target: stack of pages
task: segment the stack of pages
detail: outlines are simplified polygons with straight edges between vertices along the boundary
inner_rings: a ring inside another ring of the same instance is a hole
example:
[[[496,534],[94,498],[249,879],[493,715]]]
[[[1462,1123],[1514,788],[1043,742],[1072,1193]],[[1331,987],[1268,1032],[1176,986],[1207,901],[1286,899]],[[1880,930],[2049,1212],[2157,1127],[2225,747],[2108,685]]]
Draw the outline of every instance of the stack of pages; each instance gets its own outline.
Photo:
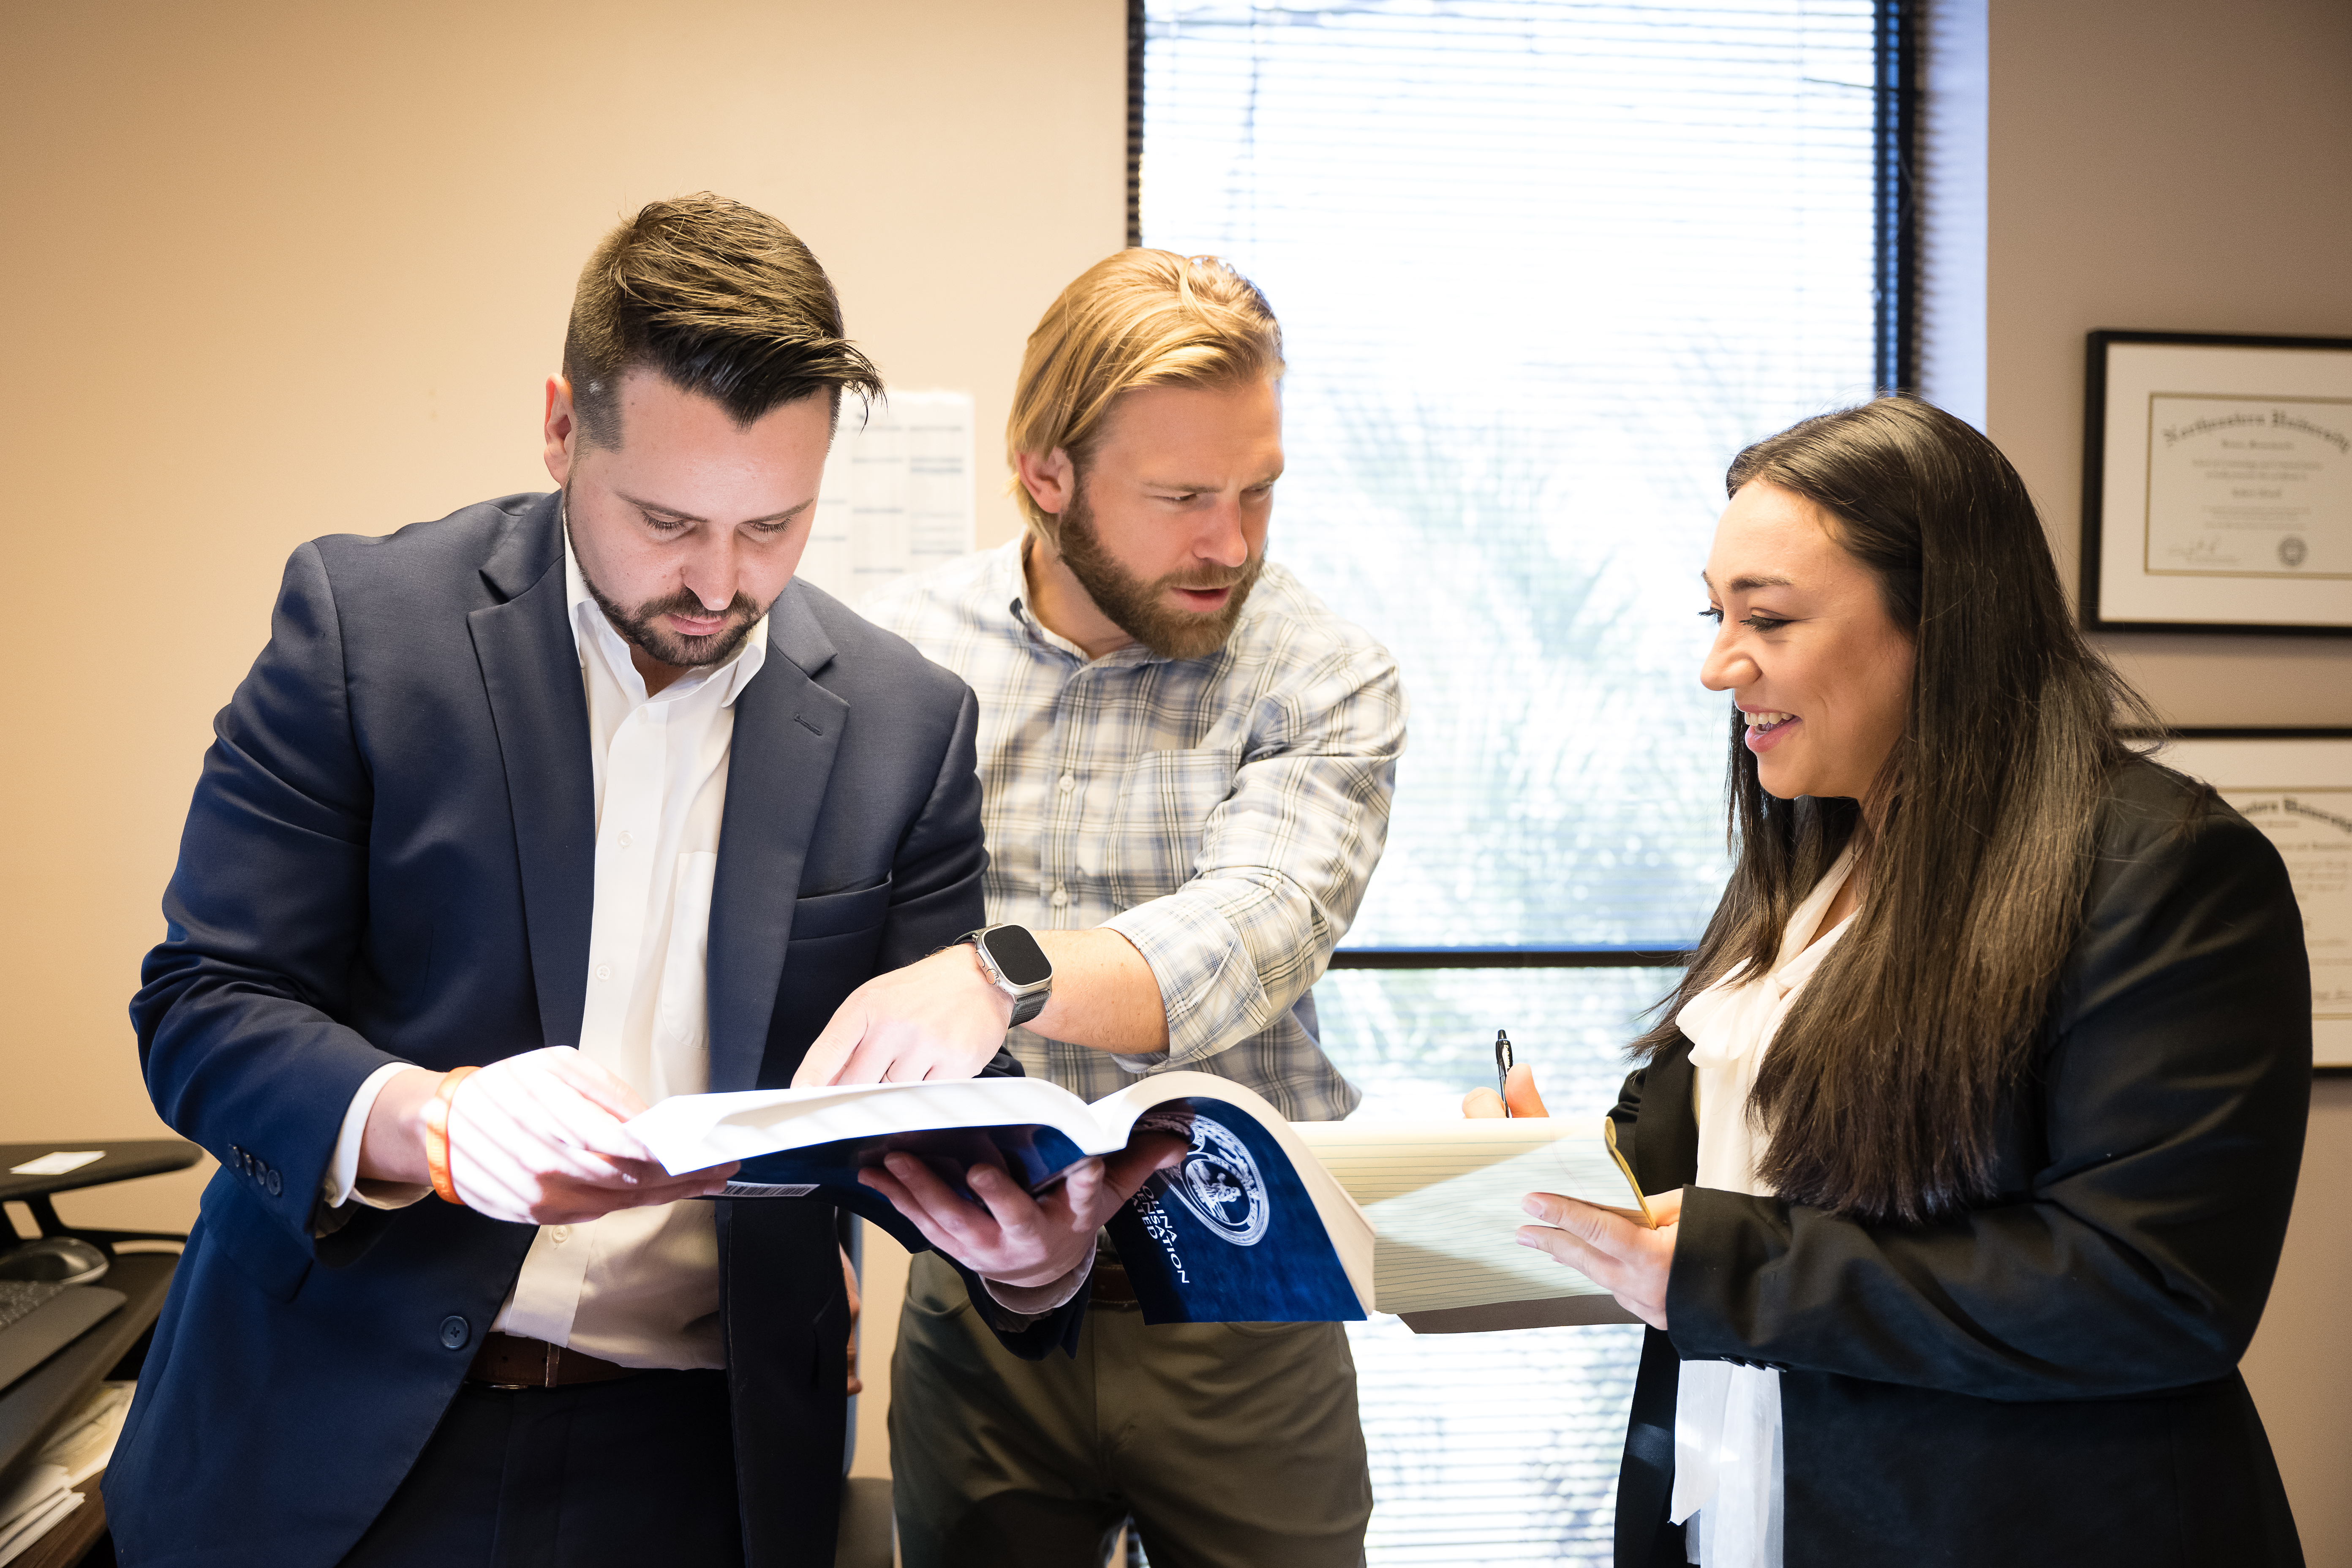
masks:
[[[1191,1144],[1180,1168],[1157,1173],[1107,1225],[1148,1321],[1350,1321],[1392,1311],[1423,1332],[1632,1321],[1593,1281],[1516,1242],[1524,1194],[1543,1191],[1611,1206],[1645,1224],[1648,1212],[1603,1123],[1524,1120],[1291,1124],[1249,1089],[1211,1074],[1159,1073],[1090,1105],[1045,1079],[1004,1078],[672,1097],[629,1123],[667,1169],[677,1173],[734,1159],[744,1163],[725,1195],[737,1199],[811,1198],[854,1210],[916,1250],[927,1244],[858,1174],[895,1150],[921,1156],[951,1184],[975,1162],[997,1163],[1041,1194],[1083,1157],[1121,1150],[1137,1129],[1181,1132]]]
[[[110,1459],[129,1409],[135,1384],[103,1383],[86,1407],[42,1450],[26,1474],[0,1501],[0,1566],[14,1561],[89,1499],[79,1488],[103,1470]]]

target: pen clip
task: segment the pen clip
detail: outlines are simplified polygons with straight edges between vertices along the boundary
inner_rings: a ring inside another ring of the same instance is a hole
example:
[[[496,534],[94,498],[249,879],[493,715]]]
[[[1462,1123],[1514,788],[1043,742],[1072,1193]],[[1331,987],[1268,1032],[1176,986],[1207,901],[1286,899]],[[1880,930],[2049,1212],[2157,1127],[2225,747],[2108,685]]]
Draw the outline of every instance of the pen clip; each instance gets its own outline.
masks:
[[[1507,1078],[1514,1062],[1513,1047],[1505,1030],[1497,1029],[1494,1049],[1497,1078],[1497,1096],[1502,1099],[1505,1117],[1509,1118],[1512,1114],[1507,1097]]]

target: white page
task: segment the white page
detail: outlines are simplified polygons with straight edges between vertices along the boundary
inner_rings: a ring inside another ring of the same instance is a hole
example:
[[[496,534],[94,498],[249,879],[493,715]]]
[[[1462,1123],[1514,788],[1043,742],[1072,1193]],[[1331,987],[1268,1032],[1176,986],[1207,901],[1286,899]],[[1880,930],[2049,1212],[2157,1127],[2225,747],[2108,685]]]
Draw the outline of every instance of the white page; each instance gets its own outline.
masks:
[[[1423,1311],[1542,1298],[1606,1293],[1587,1277],[1515,1240],[1517,1227],[1531,1222],[1519,1205],[1529,1191],[1549,1192],[1621,1209],[1633,1209],[1636,1197],[1592,1125],[1557,1119],[1461,1119],[1443,1121],[1298,1123],[1294,1130],[1363,1208],[1377,1233],[1375,1306],[1383,1312]]]
[[[12,1562],[45,1536],[60,1520],[88,1501],[87,1494],[67,1489],[57,1494],[38,1509],[0,1529],[0,1565]]]
[[[672,1096],[625,1123],[672,1174],[779,1151],[914,1130],[1040,1124],[1056,1127],[1090,1153],[1110,1152],[1126,1145],[1125,1125],[1113,1135],[1104,1131],[1084,1102],[1046,1079],[1005,1077],[902,1084],[871,1084]]]

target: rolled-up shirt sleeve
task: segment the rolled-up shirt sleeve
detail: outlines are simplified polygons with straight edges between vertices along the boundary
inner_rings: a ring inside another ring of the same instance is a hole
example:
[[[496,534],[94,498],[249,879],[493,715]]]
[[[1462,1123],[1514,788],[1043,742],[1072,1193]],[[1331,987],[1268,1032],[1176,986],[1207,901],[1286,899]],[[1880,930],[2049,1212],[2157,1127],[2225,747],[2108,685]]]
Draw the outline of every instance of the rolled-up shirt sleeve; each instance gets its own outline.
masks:
[[[1354,917],[1384,846],[1397,763],[1404,744],[1407,706],[1397,666],[1384,648],[1367,643],[1342,647],[1309,676],[1263,696],[1226,795],[1206,815],[1190,879],[1173,892],[1136,905],[1103,922],[1131,942],[1155,973],[1167,1016],[1170,1045],[1165,1052],[1121,1057],[1131,1071],[1198,1063],[1270,1026],[1319,978]]]

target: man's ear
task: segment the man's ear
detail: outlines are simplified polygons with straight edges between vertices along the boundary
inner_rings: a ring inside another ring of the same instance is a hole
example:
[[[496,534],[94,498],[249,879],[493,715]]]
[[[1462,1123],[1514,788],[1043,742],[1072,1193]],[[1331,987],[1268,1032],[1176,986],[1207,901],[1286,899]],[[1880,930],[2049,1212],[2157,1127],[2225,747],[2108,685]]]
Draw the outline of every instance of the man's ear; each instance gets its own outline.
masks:
[[[579,437],[578,421],[568,380],[559,374],[549,376],[545,387],[544,446],[543,456],[548,470],[560,488],[567,483],[570,468],[575,457]]]
[[[1019,481],[1042,511],[1057,517],[1067,508],[1075,493],[1076,478],[1074,466],[1065,450],[1057,447],[1045,456],[1025,452],[1017,455],[1016,469]]]

